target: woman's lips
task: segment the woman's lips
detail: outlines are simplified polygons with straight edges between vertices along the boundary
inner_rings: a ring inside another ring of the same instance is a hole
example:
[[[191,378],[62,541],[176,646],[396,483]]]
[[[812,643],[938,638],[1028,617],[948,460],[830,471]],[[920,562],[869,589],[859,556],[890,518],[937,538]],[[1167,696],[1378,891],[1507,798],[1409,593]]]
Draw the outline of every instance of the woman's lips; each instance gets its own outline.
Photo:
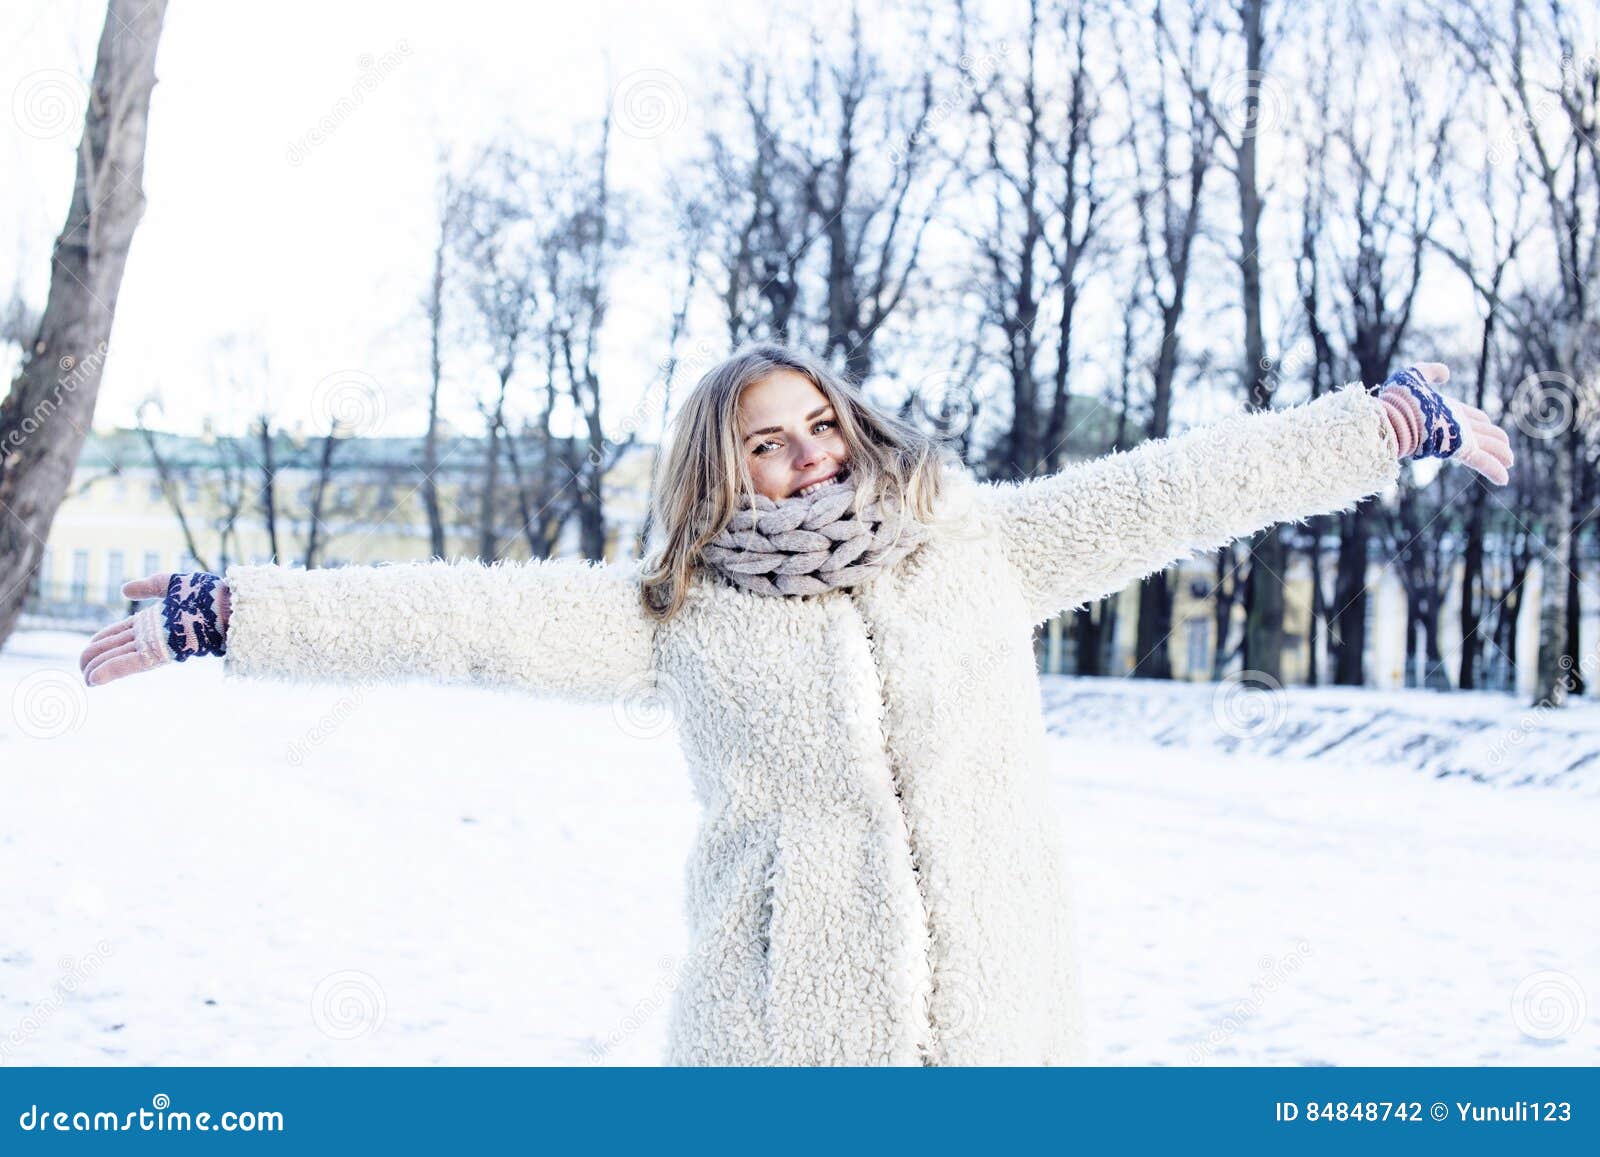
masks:
[[[797,491],[794,496],[799,497],[805,496],[842,478],[846,472],[846,468],[841,468],[831,476],[809,485]]]

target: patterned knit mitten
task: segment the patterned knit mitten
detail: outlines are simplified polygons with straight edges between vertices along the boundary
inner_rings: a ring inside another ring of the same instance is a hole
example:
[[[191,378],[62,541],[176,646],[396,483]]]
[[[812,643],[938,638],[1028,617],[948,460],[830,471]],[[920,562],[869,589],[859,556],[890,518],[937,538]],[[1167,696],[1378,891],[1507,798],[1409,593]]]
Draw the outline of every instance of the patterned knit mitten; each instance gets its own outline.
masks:
[[[1448,373],[1441,365],[1431,381],[1421,366],[1412,366],[1392,374],[1377,392],[1397,437],[1400,458],[1436,458],[1459,461],[1503,486],[1509,482],[1508,469],[1514,462],[1508,435],[1481,410],[1438,392],[1433,384],[1447,379]]]
[[[228,588],[223,577],[205,572],[159,574],[124,584],[122,592],[127,598],[161,598],[157,602],[96,633],[80,657],[80,668],[90,686],[173,662],[183,662],[192,657],[225,656],[227,631],[231,608]]]

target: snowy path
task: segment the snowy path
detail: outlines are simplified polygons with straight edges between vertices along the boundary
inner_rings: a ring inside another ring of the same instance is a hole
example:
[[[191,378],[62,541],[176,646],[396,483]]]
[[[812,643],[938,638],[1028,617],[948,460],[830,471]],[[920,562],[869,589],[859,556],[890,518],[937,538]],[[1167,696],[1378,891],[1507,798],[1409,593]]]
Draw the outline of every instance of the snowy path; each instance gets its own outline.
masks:
[[[458,687],[298,688],[264,682],[223,684],[218,663],[167,669],[88,692],[75,680],[82,635],[21,631],[0,654],[0,1064],[657,1064],[664,1048],[667,1002],[684,945],[680,879],[698,815],[672,733],[627,734],[608,708],[581,708]],[[1108,1064],[1283,1063],[1600,1064],[1600,801],[1566,793],[1424,779],[1394,770],[1205,755],[1178,769],[1171,749],[1054,739],[1055,781],[1079,911],[1093,1059]],[[1565,1038],[1541,1041],[1521,1030],[1567,1019]],[[1532,976],[1530,1011],[1513,1014],[1513,993]]]

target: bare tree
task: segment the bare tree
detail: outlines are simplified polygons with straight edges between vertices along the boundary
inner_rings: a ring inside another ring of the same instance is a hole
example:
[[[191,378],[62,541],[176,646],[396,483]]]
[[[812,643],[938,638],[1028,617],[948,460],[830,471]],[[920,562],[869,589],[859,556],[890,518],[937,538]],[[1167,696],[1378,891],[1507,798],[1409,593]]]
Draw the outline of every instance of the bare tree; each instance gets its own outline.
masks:
[[[161,452],[157,435],[146,423],[145,414],[153,405],[159,409],[159,404],[152,399],[147,399],[136,409],[136,427],[144,443],[163,495],[179,526],[188,554],[196,560],[202,570],[211,569],[204,561],[205,557],[186,512],[180,484],[193,480],[193,464],[173,464]]]
[[[438,446],[446,321],[446,286],[450,271],[450,257],[456,246],[463,206],[463,195],[454,174],[446,166],[442,169],[437,197],[438,228],[429,291],[423,305],[429,328],[429,390],[428,417],[423,442],[421,493],[429,528],[430,554],[436,558],[445,558],[448,549],[444,519],[441,511],[437,476],[440,466]]]
[[[27,344],[22,365],[0,410],[0,642],[12,632],[92,421],[122,278],[133,236],[144,210],[142,177],[155,59],[166,8],[165,0],[110,0],[99,44],[66,224],[55,243],[49,292],[36,333]]]
[[[1555,267],[1549,271],[1556,290],[1554,314],[1546,319],[1550,361],[1529,378],[1516,401],[1532,410],[1556,409],[1568,419],[1539,435],[1553,444],[1543,488],[1542,522],[1553,541],[1543,546],[1536,704],[1561,705],[1575,688],[1581,690],[1579,631],[1579,538],[1589,516],[1580,510],[1588,461],[1584,425],[1592,419],[1593,397],[1578,384],[1589,381],[1600,353],[1600,189],[1600,61],[1578,51],[1594,34],[1584,29],[1586,8],[1558,0],[1543,3],[1464,1],[1435,10],[1436,21],[1460,56],[1489,87],[1504,108],[1506,133],[1540,193],[1550,229],[1545,239]]]
[[[672,385],[680,367],[680,345],[687,329],[688,313],[694,299],[700,273],[699,255],[703,248],[714,216],[711,208],[696,192],[669,178],[668,190],[673,206],[671,218],[674,228],[662,264],[664,269],[682,268],[683,282],[672,303],[671,318],[665,344],[666,352],[658,367],[661,385],[659,428],[665,430],[668,426],[672,396]],[[656,488],[661,465],[663,447],[659,438],[653,447],[648,475],[649,489],[646,495],[646,514],[639,529],[634,551],[642,556],[647,549],[652,530]]]
[[[1375,385],[1387,376],[1409,331],[1423,276],[1423,264],[1441,204],[1440,174],[1452,105],[1424,93],[1410,67],[1400,71],[1400,98],[1328,100],[1326,117],[1305,127],[1318,168],[1315,193],[1324,203],[1306,208],[1309,224],[1303,233],[1301,291],[1308,325],[1316,343],[1326,342],[1339,375]],[[1329,620],[1335,683],[1361,686],[1365,680],[1367,580],[1375,498],[1338,517],[1340,547]],[[1346,41],[1360,52],[1376,35],[1361,13],[1350,13]],[[1370,66],[1376,74],[1384,58],[1373,52]]]
[[[784,342],[799,340],[803,266],[821,233],[806,195],[805,176],[780,141],[788,116],[775,93],[782,83],[761,58],[745,58],[736,69],[723,64],[722,81],[730,106],[740,111],[736,126],[714,126],[705,137],[706,158],[690,168],[705,173],[704,189],[695,196],[708,210],[703,248],[697,260],[703,264],[702,278],[718,296],[731,346],[764,337]]]
[[[970,236],[979,253],[991,318],[1004,343],[1010,418],[993,472],[1009,479],[1052,473],[1060,467],[1071,420],[1069,384],[1078,307],[1092,263],[1108,195],[1089,141],[1101,109],[1098,82],[1090,71],[1089,40],[1106,29],[1090,27],[1083,5],[1059,10],[1038,0],[1030,0],[1021,61],[1015,73],[1002,66],[972,78],[974,112],[983,148],[982,167],[968,177],[984,201],[985,228]],[[1059,56],[1068,61],[1067,68],[1049,67],[1042,61]]]
[[[1537,319],[1518,316],[1504,298],[1507,280],[1532,229],[1524,211],[1532,202],[1526,191],[1526,166],[1486,164],[1459,167],[1465,172],[1448,174],[1445,179],[1451,236],[1439,230],[1430,240],[1471,286],[1483,309],[1472,390],[1473,404],[1492,413],[1506,411],[1509,391],[1498,388],[1494,405],[1490,401],[1490,379],[1497,345],[1538,324]],[[1490,627],[1486,540],[1490,519],[1491,493],[1488,481],[1476,476],[1466,520],[1459,619],[1462,644],[1457,685],[1465,691],[1483,686],[1485,643],[1493,644],[1485,629]]]
[[[509,386],[537,322],[543,244],[528,188],[531,161],[510,145],[491,145],[473,166],[471,182],[461,190],[459,243],[462,265],[473,272],[467,290],[487,344],[496,380],[494,396],[477,404],[485,423],[484,468],[479,499],[479,557],[488,562],[500,558],[500,458]]]
[[[1159,341],[1154,364],[1150,413],[1144,434],[1151,439],[1168,437],[1174,380],[1178,369],[1181,326],[1186,306],[1196,239],[1200,231],[1205,183],[1216,156],[1217,124],[1194,87],[1183,79],[1200,73],[1200,34],[1205,18],[1197,5],[1189,7],[1181,56],[1161,0],[1152,9],[1156,28],[1149,47],[1155,59],[1147,93],[1133,83],[1124,61],[1118,63],[1132,114],[1127,138],[1136,174],[1135,208],[1139,248],[1160,320]],[[1140,582],[1135,677],[1171,678],[1168,642],[1172,628],[1172,594],[1165,569]],[[1142,126],[1151,126],[1154,139],[1146,141]]]
[[[903,79],[892,74],[883,55],[867,42],[858,4],[852,3],[847,35],[836,60],[816,31],[810,37],[815,58],[807,70],[799,130],[792,134],[809,208],[825,236],[826,356],[840,362],[846,375],[858,383],[872,375],[874,336],[904,300],[917,269],[923,241],[953,167],[943,163],[923,129],[934,107],[934,78],[928,62],[934,57],[925,26],[917,28],[912,52],[897,44],[894,58],[924,63]]]

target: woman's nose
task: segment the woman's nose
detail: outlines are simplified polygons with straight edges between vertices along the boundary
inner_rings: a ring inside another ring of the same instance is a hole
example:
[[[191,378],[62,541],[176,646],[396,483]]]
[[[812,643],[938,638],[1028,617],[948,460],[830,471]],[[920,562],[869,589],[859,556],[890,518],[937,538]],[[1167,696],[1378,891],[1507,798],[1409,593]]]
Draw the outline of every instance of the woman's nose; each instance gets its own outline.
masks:
[[[803,469],[811,467],[817,463],[826,455],[821,441],[814,442],[802,439],[795,443],[795,464],[797,468]]]

